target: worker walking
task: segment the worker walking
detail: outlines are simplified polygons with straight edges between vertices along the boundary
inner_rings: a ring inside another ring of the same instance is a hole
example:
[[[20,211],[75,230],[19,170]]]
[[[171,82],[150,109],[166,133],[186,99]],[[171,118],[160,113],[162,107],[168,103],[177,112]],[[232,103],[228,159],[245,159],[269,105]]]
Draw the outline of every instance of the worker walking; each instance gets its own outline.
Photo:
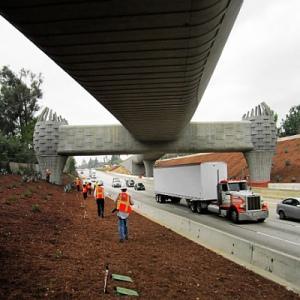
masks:
[[[87,196],[88,189],[86,184],[83,184],[82,192],[83,194],[83,199],[86,200]]]
[[[122,187],[121,189],[121,193],[119,193],[118,198],[117,196],[115,207],[113,211],[117,211],[118,221],[118,229],[120,238],[120,242],[124,242],[125,239],[128,240],[128,218],[131,211],[131,205],[133,205],[134,204],[132,198],[131,200],[131,196],[127,193],[127,189],[126,187]]]
[[[80,186],[81,182],[78,176],[75,181],[75,183],[78,193],[80,190]]]
[[[94,196],[96,200],[97,206],[98,216],[104,218],[104,205],[105,201],[104,198],[105,198],[104,194],[104,190],[103,183],[101,182],[99,183],[98,183],[94,190]]]
[[[91,195],[92,195],[92,186],[91,182],[88,182],[87,186],[88,190],[88,194]]]

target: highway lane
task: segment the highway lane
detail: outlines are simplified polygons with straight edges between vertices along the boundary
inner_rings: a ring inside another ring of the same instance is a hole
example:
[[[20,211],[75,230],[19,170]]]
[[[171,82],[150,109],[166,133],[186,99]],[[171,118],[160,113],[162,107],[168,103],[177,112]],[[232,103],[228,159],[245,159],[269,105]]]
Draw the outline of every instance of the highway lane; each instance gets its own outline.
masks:
[[[185,217],[222,231],[259,244],[300,258],[300,222],[284,220],[280,220],[276,213],[276,200],[264,199],[269,203],[270,215],[268,219],[263,223],[249,223],[235,224],[228,220],[217,216],[213,214],[207,214],[201,215],[193,213],[190,210],[183,201],[179,204],[170,204],[172,203],[160,204],[155,202],[153,188],[153,180],[149,179],[140,179],[136,177],[130,177],[136,181],[140,181],[144,183],[147,191],[136,191],[132,188],[127,188],[132,197],[137,200],[153,206]],[[109,195],[115,198],[120,190],[120,189],[111,187],[112,179],[114,177],[120,177],[124,184],[126,176],[119,174],[106,173],[97,171],[97,179],[101,179],[104,183],[105,189]]]

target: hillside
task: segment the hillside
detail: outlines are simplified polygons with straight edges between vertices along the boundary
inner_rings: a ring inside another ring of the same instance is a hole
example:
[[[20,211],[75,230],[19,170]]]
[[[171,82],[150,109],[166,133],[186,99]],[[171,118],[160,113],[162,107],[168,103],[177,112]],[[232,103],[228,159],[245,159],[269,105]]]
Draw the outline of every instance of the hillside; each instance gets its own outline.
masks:
[[[300,135],[296,135],[288,138],[279,139],[276,148],[275,154],[273,158],[271,174],[271,182],[279,182],[283,183],[300,182]],[[158,160],[155,165],[162,167],[185,164],[198,163],[210,161],[223,161],[227,163],[229,177],[243,177],[249,174],[245,158],[242,153],[211,153],[207,154],[196,154],[172,159]]]
[[[65,194],[62,187],[49,184],[43,181],[27,183],[23,183],[18,175],[0,176],[0,299],[120,299],[114,291],[114,287],[121,286],[138,290],[141,299],[245,299],[249,300],[266,299],[300,299],[299,296],[279,285],[264,278],[157,224],[133,212],[129,219],[129,240],[120,244],[117,229],[117,216],[111,213],[113,202],[108,197],[105,202],[105,218],[98,219],[95,201],[91,195],[82,206],[82,194],[74,191]],[[127,283],[108,280],[108,293],[103,295],[103,284],[106,264],[111,273],[129,275],[135,281]]]

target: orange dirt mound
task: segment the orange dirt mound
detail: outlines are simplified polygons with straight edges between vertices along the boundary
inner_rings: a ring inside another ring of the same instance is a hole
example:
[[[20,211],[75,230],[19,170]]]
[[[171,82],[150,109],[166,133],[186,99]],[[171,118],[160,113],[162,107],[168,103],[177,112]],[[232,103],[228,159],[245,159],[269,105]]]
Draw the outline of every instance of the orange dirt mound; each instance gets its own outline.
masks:
[[[296,137],[291,139],[279,141],[276,147],[276,151],[273,157],[271,175],[271,182],[280,182],[285,183],[296,182],[300,182],[300,137]],[[185,164],[199,163],[211,161],[223,161],[227,163],[228,167],[228,177],[243,178],[249,175],[249,173],[246,161],[242,153],[210,153],[208,154],[199,154],[165,160],[158,160],[155,165],[162,167]]]

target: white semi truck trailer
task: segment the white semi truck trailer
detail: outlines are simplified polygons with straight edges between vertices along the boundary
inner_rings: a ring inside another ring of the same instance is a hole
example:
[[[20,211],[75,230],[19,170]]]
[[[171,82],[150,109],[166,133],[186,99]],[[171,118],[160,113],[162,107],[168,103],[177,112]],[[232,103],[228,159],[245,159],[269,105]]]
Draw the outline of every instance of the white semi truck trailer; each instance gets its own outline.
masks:
[[[199,164],[182,165],[167,167],[158,167],[154,168],[154,187],[156,202],[163,203],[170,201],[177,204],[181,199],[185,199],[192,212],[204,213],[208,211],[215,213],[228,218],[235,222],[251,220],[259,222],[263,222],[268,216],[268,208],[259,195],[251,191],[248,186],[246,180],[228,180],[227,171],[227,164],[224,162],[207,162]]]

